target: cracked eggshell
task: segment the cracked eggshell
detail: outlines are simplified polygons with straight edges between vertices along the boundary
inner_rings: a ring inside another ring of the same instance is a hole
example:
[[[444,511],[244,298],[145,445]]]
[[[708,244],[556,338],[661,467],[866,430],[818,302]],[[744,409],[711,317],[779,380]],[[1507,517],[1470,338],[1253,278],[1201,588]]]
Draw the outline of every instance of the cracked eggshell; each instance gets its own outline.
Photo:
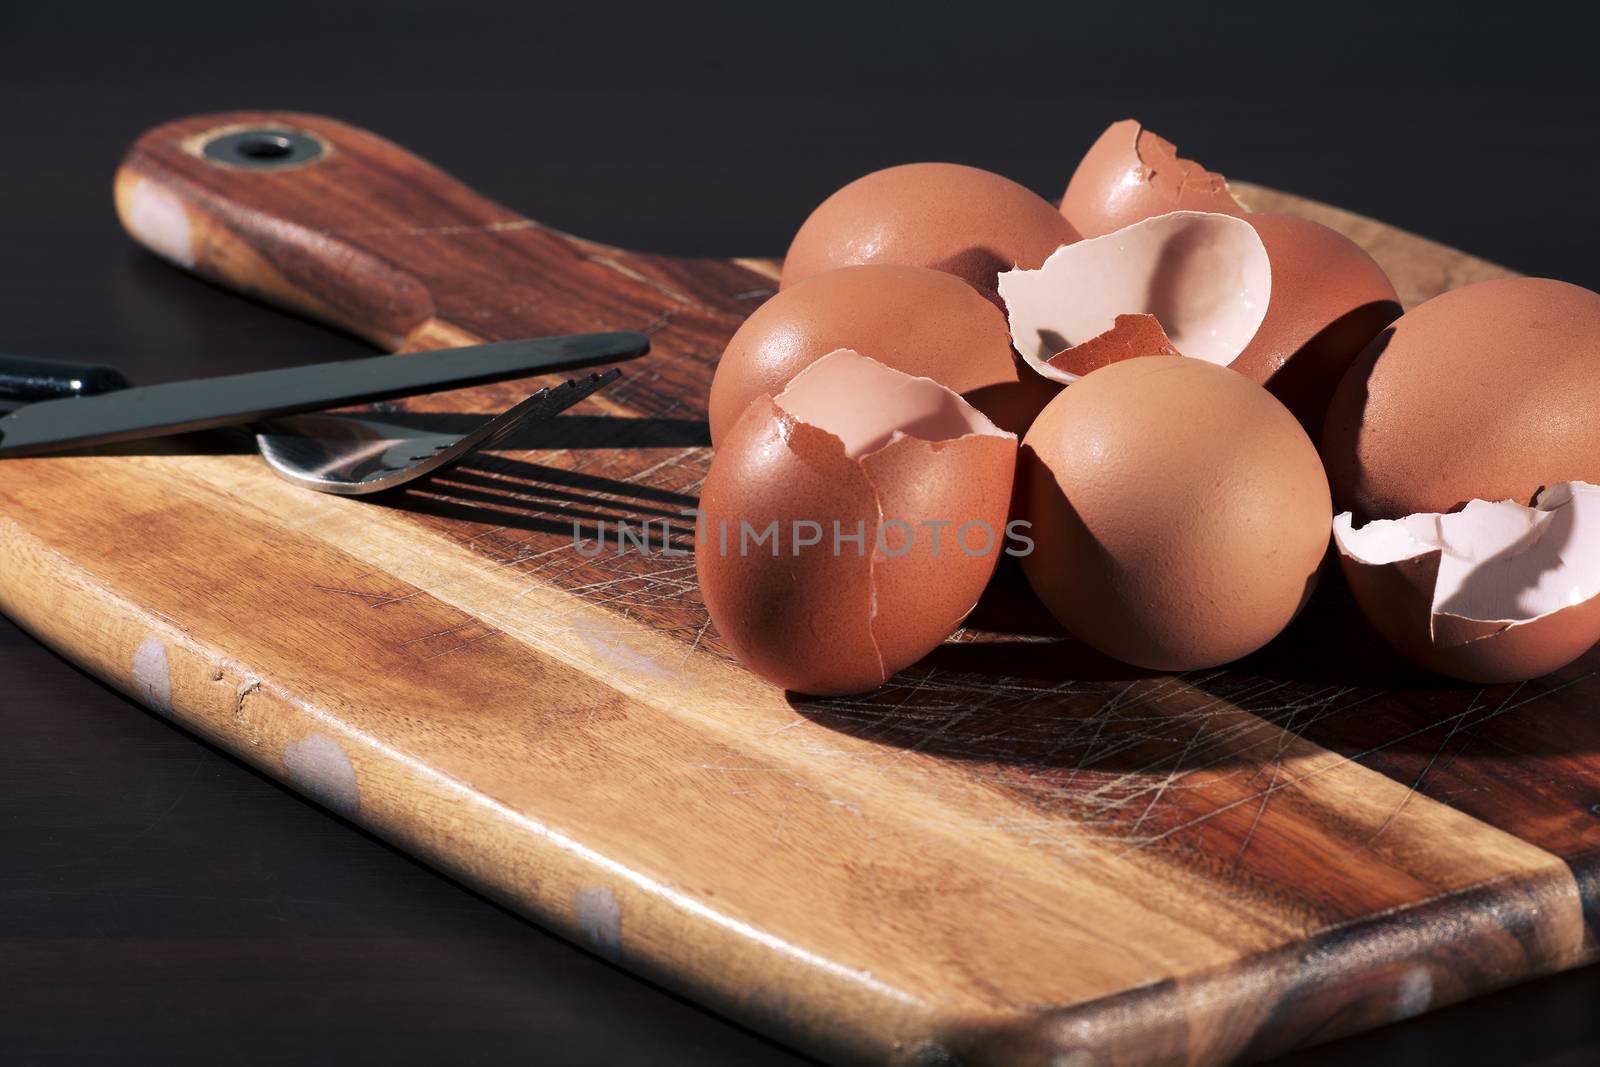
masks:
[[[1261,387],[1222,367],[1195,359],[1150,357],[1121,361],[1093,372],[1057,396],[1035,422],[1023,442],[1018,485],[1035,550],[1020,561],[1033,588],[1055,617],[1080,640],[1113,657],[1146,668],[1181,672],[1230,662],[1263,646],[1289,624],[1309,595],[1328,546],[1331,512],[1327,483],[1315,448],[1293,416]]]
[[[1231,216],[1194,212],[1174,212],[1057,249],[1038,270],[1015,269],[999,276],[998,287],[1008,313],[1012,342],[1027,364],[1047,379],[1068,385],[1104,361],[1124,353],[1136,357],[1174,351],[1212,364],[1229,365],[1245,350],[1265,317],[1272,294],[1272,273],[1265,245],[1249,223]]]
[[[1004,314],[957,277],[932,269],[874,263],[825,272],[783,289],[750,315],[733,336],[717,366],[710,393],[709,417],[712,440],[718,444],[755,396],[779,393],[797,373],[836,349],[849,348],[907,374],[929,377],[960,394],[1004,429],[1021,433],[1056,390],[1020,365],[1012,349]]]
[[[1173,144],[1141,126],[1136,120],[1128,119],[1113,123],[1090,148],[1072,175],[1059,210],[1083,238],[1099,237],[1148,218],[1179,210],[1241,215],[1245,212],[1230,193],[1224,178],[1189,160],[1180,159]]]
[[[1233,199],[1222,176],[1178,156],[1173,145],[1130,119],[1113,124],[1092,147],[1072,177],[1060,210],[1087,239],[1172,211],[1191,210],[1240,216],[1256,229],[1270,260],[1272,297],[1263,322],[1249,344],[1229,365],[1252,380],[1264,385],[1288,407],[1316,439],[1320,434],[1329,401],[1346,369],[1369,342],[1402,313],[1398,295],[1382,269],[1355,242],[1319,223],[1293,216],[1247,212]]]
[[[805,220],[793,240],[783,263],[780,290],[825,271],[863,263],[888,263],[931,268],[961,277],[989,299],[994,299],[996,274],[1015,267],[1036,267],[1059,246],[1077,240],[1078,234],[1048,201],[1009,179],[978,168],[946,163],[916,163],[892,167],[866,175],[832,194]]]
[[[1600,293],[1550,279],[1515,278],[1476,283],[1442,294],[1406,313],[1366,347],[1341,380],[1328,410],[1321,446],[1337,504],[1359,522],[1454,510],[1473,499],[1529,501],[1540,487],[1563,481],[1600,482]]]
[[[1294,216],[1262,213],[1246,216],[1264,244],[1271,266],[1271,297],[1264,319],[1246,348],[1229,366],[1265,387],[1291,410],[1316,441],[1320,435],[1328,405],[1345,372],[1370,341],[1402,314],[1398,294],[1382,268],[1359,246],[1340,233],[1318,223]]]
[[[821,696],[866,692],[931,651],[956,629],[982,593],[1000,556],[1015,470],[1017,441],[955,393],[930,379],[907,375],[854,352],[840,349],[800,372],[778,396],[761,395],[751,402],[719,444],[701,494],[696,559],[702,595],[714,622],[739,659],[756,674],[789,690]],[[741,522],[759,532],[776,520],[781,539],[775,556],[765,545],[741,553]],[[970,553],[956,545],[957,530],[966,521],[987,524],[997,540],[983,553],[977,526],[970,533]],[[790,535],[797,521],[820,524],[822,541],[803,547]],[[833,539],[834,522],[843,534],[865,530],[865,551]]]
[[[1600,487],[1581,482],[1562,482],[1543,491],[1530,507],[1511,501],[1470,501],[1460,512],[1414,514],[1398,520],[1378,520],[1356,527],[1349,511],[1335,518],[1334,535],[1343,571],[1358,603],[1377,631],[1402,654],[1436,672],[1483,685],[1522,681],[1547,674],[1572,662],[1600,640]]]
[[[1385,274],[1360,247],[1326,226],[1291,216],[1253,215],[1243,219],[1218,214],[1176,212],[1136,222],[1121,230],[1061,248],[1038,270],[1004,272],[997,283],[1008,312],[1013,343],[1028,365],[1053,382],[1068,383],[1106,363],[1153,354],[1182,354],[1227,366],[1270,390],[1310,432],[1319,433],[1331,394],[1362,348],[1401,312],[1397,296]]]

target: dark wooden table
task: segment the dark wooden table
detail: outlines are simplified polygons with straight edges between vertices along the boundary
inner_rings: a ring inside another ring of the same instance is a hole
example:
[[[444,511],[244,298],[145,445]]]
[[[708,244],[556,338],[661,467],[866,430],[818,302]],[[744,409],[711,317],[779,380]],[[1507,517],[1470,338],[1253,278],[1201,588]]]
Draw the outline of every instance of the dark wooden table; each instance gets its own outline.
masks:
[[[120,150],[143,128],[181,113],[258,105],[328,111],[390,135],[458,172],[481,190],[573,233],[647,249],[720,255],[777,253],[811,204],[848,178],[885,163],[940,157],[985,164],[1054,194],[1080,151],[1107,121],[1133,113],[1212,166],[1383,218],[1520,269],[1600,287],[1600,224],[1589,188],[1600,161],[1599,98],[1587,50],[1597,27],[1393,9],[1379,22],[1279,6],[1236,24],[1176,5],[1131,14],[1059,10],[1013,34],[994,24],[993,10],[856,15],[833,25],[774,5],[595,11],[491,6],[285,3],[165,23],[146,8],[0,10],[0,350],[115,361],[142,382],[360,355],[360,344],[208,288],[132,249],[110,214],[109,177]],[[330,816],[101,686],[0,619],[0,1063],[380,1060],[395,1063],[781,1063],[801,1058],[582,953]],[[1287,1064],[1588,1064],[1600,1062],[1600,967],[1519,988],[1283,1061]]]

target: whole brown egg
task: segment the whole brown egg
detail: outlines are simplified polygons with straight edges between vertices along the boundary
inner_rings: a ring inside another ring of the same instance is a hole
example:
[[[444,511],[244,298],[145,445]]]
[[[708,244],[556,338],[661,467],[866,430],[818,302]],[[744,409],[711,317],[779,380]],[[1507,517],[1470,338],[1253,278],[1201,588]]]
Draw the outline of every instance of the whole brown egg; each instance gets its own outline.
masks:
[[[1449,513],[1474,499],[1527,503],[1541,487],[1568,480],[1600,482],[1600,293],[1551,279],[1516,278],[1475,283],[1437,296],[1405,314],[1367,346],[1342,379],[1328,410],[1322,448],[1336,502],[1362,522],[1372,519],[1397,519],[1416,513]]]
[[[1244,656],[1270,641],[1290,622],[1308,597],[1328,545],[1332,519],[1327,482],[1315,448],[1291,413],[1261,387],[1227,368],[1188,357],[1150,356],[1113,363],[1092,371],[1058,395],[1035,420],[1023,443],[1019,472],[1023,510],[1035,548],[1021,562],[1036,593],[1071,634],[1110,656],[1146,668],[1180,671],[1212,666]]]
[[[785,257],[779,288],[786,288],[825,271],[863,263],[890,263],[935,269],[959,276],[990,299],[995,299],[996,274],[1016,267],[1037,268],[1058,246],[1078,240],[1078,234],[1054,206],[1024,186],[983,169],[948,163],[914,163],[887,168],[857,179],[828,197],[802,224]]]
[[[817,274],[779,292],[749,316],[733,336],[717,366],[710,393],[709,417],[712,440],[718,444],[752,399],[762,394],[777,395],[795,375],[830,352],[846,347],[907,374],[928,377],[957,392],[1005,430],[1021,434],[1058,387],[1023,367],[1013,352],[1006,319],[999,309],[955,276],[926,268],[872,263]]]

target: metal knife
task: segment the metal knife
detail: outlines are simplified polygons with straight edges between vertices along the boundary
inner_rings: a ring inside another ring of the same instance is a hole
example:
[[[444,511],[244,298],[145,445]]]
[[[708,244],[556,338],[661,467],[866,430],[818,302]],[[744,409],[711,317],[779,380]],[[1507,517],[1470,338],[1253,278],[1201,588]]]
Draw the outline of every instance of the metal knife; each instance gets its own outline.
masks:
[[[380,356],[245,374],[129,388],[119,374],[107,367],[72,365],[77,374],[65,374],[45,361],[0,357],[0,395],[20,399],[51,394],[65,397],[30,403],[0,417],[0,458],[25,456],[254,422],[269,418],[368,403],[633,359],[650,350],[647,336],[631,332],[613,332],[511,341],[396,356]]]

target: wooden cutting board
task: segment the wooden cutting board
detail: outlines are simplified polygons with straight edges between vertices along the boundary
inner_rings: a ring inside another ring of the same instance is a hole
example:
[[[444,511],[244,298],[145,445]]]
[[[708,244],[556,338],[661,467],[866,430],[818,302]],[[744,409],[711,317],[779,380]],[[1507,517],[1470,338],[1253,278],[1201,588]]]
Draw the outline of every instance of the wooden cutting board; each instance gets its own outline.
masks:
[[[196,272],[402,350],[529,335],[630,328],[650,332],[655,348],[615,389],[495,454],[378,504],[305,493],[213,438],[0,464],[0,607],[68,658],[329,807],[594,950],[752,1026],[836,1062],[1206,1065],[1258,1057],[1380,1024],[1596,956],[1600,900],[1600,653],[1532,684],[1468,688],[1407,670],[1380,647],[1332,580],[1300,621],[1269,649],[1233,667],[1169,678],[1129,669],[1046,635],[1024,596],[984,604],[974,627],[870,697],[794,700],[752,678],[729,657],[698,602],[692,556],[575,553],[571,539],[603,519],[659,519],[681,545],[709,456],[703,400],[725,338],[773,290],[773,265],[641,255],[558,234],[483,198],[385,140],[331,120],[299,114],[231,114],[182,119],[139,139],[116,178],[121,214],[147,245]],[[1246,185],[1250,204],[1308,214],[1353,235],[1388,268],[1408,302],[1504,270],[1368,220]],[[323,142],[315,162],[265,171],[209,163],[200,148],[219,133],[256,125],[294,128]],[[510,385],[404,404],[402,419],[463,428],[527,391]]]

